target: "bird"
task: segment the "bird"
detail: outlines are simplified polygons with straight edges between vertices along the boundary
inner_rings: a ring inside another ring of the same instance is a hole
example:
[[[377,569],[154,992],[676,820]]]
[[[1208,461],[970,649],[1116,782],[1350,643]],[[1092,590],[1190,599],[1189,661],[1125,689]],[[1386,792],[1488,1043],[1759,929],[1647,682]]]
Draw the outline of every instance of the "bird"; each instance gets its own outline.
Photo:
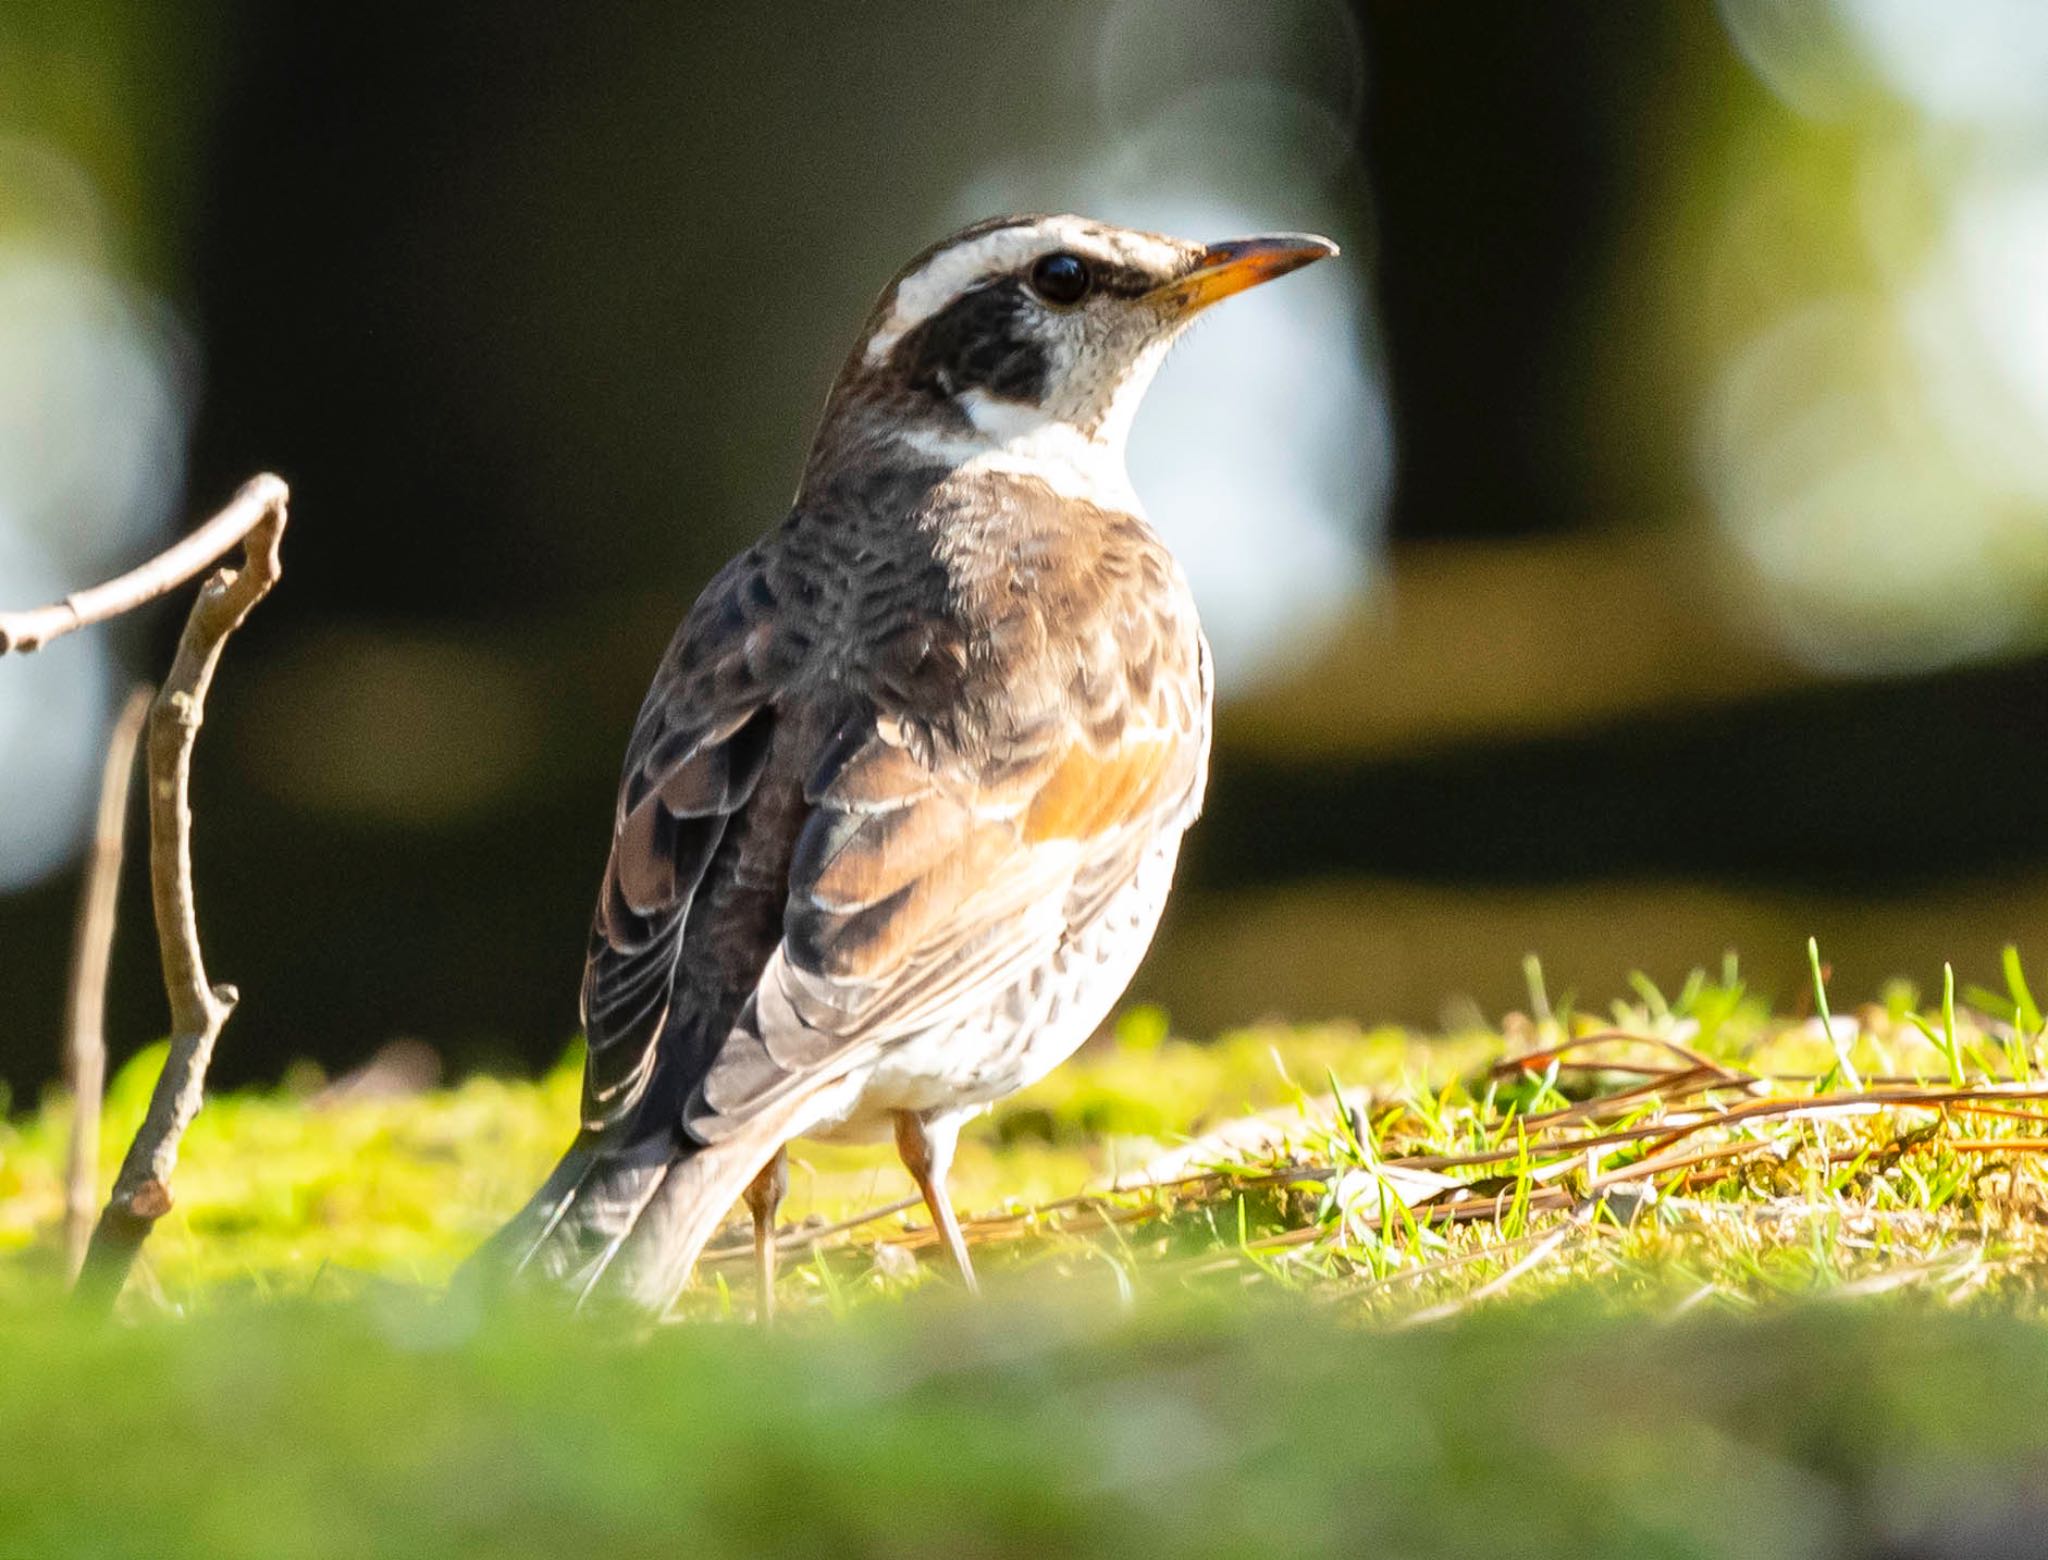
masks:
[[[1186,575],[1146,517],[1125,466],[1137,408],[1168,350],[1200,313],[1222,299],[1337,253],[1329,239],[1293,232],[1202,244],[1064,214],[980,221],[917,254],[884,288],[828,393],[789,513],[706,585],[661,660],[629,739],[580,991],[587,1048],[578,1137],[543,1186],[466,1266],[488,1283],[662,1314],[673,1308],[707,1242],[741,1200],[753,1217],[759,1316],[774,1315],[774,1220],[787,1186],[786,1144],[797,1138],[893,1138],[964,1287],[978,1288],[947,1186],[961,1124],[1064,1061],[1106,1020],[1154,937],[1185,832],[1201,808],[1211,749],[1213,667]]]

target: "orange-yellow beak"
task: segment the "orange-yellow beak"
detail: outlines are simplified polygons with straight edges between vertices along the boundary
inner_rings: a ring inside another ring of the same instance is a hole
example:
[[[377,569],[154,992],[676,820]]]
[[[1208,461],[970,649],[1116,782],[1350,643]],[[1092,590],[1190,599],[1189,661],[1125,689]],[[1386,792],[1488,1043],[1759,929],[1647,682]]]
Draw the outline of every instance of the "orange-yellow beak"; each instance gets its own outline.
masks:
[[[1275,234],[1208,244],[1193,271],[1158,289],[1156,295],[1179,305],[1189,313],[1199,311],[1229,296],[1277,278],[1319,260],[1338,254],[1338,246],[1324,237],[1307,234]]]

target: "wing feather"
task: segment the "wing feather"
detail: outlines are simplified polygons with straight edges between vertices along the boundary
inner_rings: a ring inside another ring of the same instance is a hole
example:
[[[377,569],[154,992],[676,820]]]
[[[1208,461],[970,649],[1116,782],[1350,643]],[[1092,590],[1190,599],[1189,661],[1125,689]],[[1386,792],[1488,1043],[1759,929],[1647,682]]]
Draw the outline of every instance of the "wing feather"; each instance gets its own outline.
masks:
[[[848,1056],[979,1017],[1002,991],[1053,960],[1062,944],[1128,880],[1162,831],[1184,827],[1198,800],[1207,760],[1206,722],[1114,721],[1099,710],[1053,731],[1035,750],[975,768],[920,759],[884,719],[835,739],[830,773],[823,764],[805,791],[811,806],[793,855],[783,940],[686,1113],[693,1134],[716,1141],[826,1068],[844,1070]]]
[[[582,1112],[586,1132],[603,1132],[626,1118],[646,1093],[670,1019],[678,968],[696,895],[732,821],[759,788],[777,728],[771,658],[762,645],[756,557],[743,553],[707,588],[671,645],[642,708],[627,752],[611,844],[590,938],[580,998],[588,1046]]]

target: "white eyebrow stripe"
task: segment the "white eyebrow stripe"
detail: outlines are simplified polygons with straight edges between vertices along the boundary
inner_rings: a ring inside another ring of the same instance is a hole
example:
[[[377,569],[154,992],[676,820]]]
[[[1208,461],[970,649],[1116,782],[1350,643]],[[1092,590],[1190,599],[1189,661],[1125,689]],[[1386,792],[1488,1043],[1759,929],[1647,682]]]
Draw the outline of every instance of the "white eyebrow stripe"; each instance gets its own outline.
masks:
[[[1000,229],[938,253],[919,270],[903,278],[895,290],[888,315],[867,346],[864,357],[869,364],[882,361],[905,335],[928,319],[981,278],[1017,267],[1064,236],[1056,221]]]
[[[1058,216],[998,229],[939,252],[919,270],[903,278],[894,291],[888,314],[864,350],[865,362],[881,362],[905,336],[983,278],[1020,268],[1026,260],[1062,248],[1074,248],[1085,254],[1109,252],[1128,262],[1165,267],[1179,256],[1171,245],[1146,235],[1112,230],[1074,216]]]

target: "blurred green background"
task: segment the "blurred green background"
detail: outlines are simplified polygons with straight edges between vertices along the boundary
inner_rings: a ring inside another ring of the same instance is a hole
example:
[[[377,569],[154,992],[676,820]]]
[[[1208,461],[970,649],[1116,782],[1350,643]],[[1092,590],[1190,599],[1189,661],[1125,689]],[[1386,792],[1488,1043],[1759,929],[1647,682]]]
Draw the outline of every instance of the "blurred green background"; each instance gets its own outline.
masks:
[[[1175,357],[1140,423],[1134,477],[1195,578],[1225,677],[1215,787],[1160,946],[1136,988],[1196,1033],[1268,1013],[1436,1023],[1447,1000],[1518,1002],[1524,952],[1542,953],[1553,991],[1603,999],[1637,966],[1667,984],[1734,944],[1760,983],[1791,991],[1815,931],[1850,993],[1954,959],[1967,980],[2048,929],[2048,656],[2048,10],[2013,0],[1421,5],[1411,0],[1112,0],[733,7],[329,7],[20,0],[0,9],[0,602],[26,607],[136,561],[265,467],[294,484],[286,582],[230,652],[197,763],[199,889],[213,970],[247,994],[217,1076],[274,1077],[292,1057],[345,1068],[396,1036],[422,1039],[459,1064],[553,1059],[573,1027],[575,980],[625,732],[669,630],[720,560],[780,516],[824,388],[871,296],[905,256],[955,224],[1000,209],[1065,208],[1207,238],[1278,226],[1332,233],[1346,258],[1226,310]],[[164,666],[183,601],[0,669],[0,1078],[28,1088],[53,1074],[71,906],[98,755],[123,684]],[[163,1027],[141,874],[129,873],[110,1027],[118,1056]]]
[[[1149,1307],[1124,1317],[1070,1300],[857,1312],[822,1336],[691,1326],[625,1350],[587,1330],[501,1325],[478,1334],[402,1298],[353,1310],[282,1304],[155,1329],[20,1328],[32,1368],[0,1374],[0,1422],[21,1452],[0,1461],[0,1538],[16,1554],[109,1560],[529,1556],[1044,1557],[1422,1556],[1490,1560],[1504,1553],[1592,1560],[2010,1560],[2039,1553],[2047,1343],[2038,1327],[1921,1308],[1804,1308],[1760,1319],[1698,1313],[1652,1329],[1580,1305],[1514,1306],[1454,1326],[1372,1336],[1296,1306]]]

